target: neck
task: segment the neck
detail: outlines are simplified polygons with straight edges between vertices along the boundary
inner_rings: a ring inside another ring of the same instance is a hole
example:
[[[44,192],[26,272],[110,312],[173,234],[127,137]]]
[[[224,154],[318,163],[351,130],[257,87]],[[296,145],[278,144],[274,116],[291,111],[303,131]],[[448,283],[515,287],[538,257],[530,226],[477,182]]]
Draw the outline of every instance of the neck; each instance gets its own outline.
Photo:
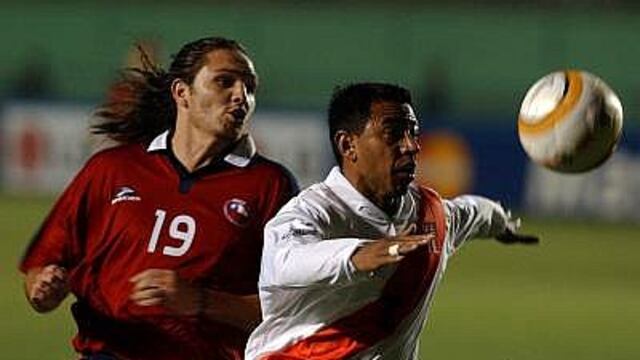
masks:
[[[171,143],[174,154],[178,161],[190,172],[194,171],[202,167],[219,160],[227,154],[229,149],[235,142],[234,140],[219,137],[204,133],[192,127],[184,126],[180,126],[180,122],[176,122],[176,129],[171,139]]]
[[[400,197],[392,193],[379,191],[380,186],[369,180],[369,178],[348,167],[343,167],[342,172],[345,177],[357,191],[383,211],[391,218],[397,211],[400,203]]]

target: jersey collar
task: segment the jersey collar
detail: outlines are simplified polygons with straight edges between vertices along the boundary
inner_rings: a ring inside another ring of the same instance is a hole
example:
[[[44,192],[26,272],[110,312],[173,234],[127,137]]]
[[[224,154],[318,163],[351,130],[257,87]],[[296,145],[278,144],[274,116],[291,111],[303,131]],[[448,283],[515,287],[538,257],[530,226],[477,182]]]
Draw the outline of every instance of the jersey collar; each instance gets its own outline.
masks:
[[[224,161],[237,167],[246,167],[250,162],[257,152],[254,140],[249,134],[241,138],[231,152],[224,157]],[[147,152],[163,151],[168,149],[169,131],[167,130],[153,139],[147,148]]]
[[[357,214],[377,223],[385,224],[392,223],[403,223],[408,219],[405,219],[410,212],[410,208],[414,206],[408,193],[401,198],[401,203],[395,215],[391,218],[382,210],[358,191],[354,187],[342,173],[339,167],[335,166],[330,172],[324,182],[339,197]]]

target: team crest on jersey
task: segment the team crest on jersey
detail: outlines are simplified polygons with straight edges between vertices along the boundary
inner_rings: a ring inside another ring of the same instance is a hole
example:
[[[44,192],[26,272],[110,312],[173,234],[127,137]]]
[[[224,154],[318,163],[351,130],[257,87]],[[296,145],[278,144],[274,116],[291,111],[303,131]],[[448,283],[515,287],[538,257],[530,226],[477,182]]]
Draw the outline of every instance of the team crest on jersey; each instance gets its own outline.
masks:
[[[132,187],[124,186],[118,188],[115,193],[111,201],[111,205],[124,201],[140,201],[141,197],[137,195],[137,192]]]
[[[421,233],[428,234],[432,233],[435,234],[436,232],[436,223],[434,222],[426,222],[422,224],[422,226]]]
[[[223,209],[225,217],[232,223],[238,226],[243,227],[247,225],[250,219],[250,210],[245,200],[234,198],[225,202]]]
[[[436,227],[436,223],[434,222],[424,222],[422,225],[421,233],[426,234],[431,234],[435,235],[437,234]],[[442,249],[441,248],[437,243],[437,241],[432,241],[428,244],[428,248],[429,252],[431,252],[435,254],[439,254],[440,253]]]

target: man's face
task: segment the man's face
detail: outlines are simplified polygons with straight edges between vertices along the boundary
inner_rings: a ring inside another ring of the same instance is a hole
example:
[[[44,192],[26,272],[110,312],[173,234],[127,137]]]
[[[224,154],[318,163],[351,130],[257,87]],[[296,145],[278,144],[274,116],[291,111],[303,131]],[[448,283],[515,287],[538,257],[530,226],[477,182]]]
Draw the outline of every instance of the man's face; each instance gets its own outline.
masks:
[[[412,107],[408,104],[386,101],[372,103],[370,117],[362,133],[356,137],[356,160],[353,165],[365,180],[368,190],[379,195],[389,195],[396,196],[404,194],[415,177],[416,155],[419,150],[419,145],[417,141],[418,129],[418,123]]]
[[[248,121],[255,108],[255,95],[257,80],[255,69],[250,59],[239,51],[224,49],[220,49],[207,53],[205,65],[198,71],[188,91],[188,106],[187,110],[190,125],[215,137],[231,140],[236,140],[247,131]]]

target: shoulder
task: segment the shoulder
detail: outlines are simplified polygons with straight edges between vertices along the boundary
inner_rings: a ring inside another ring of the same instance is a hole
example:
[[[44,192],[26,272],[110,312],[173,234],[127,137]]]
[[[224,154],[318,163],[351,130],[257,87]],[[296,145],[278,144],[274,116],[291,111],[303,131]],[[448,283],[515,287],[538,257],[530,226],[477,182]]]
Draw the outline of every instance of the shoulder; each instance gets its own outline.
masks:
[[[419,217],[430,217],[429,221],[449,229],[451,215],[450,202],[447,200],[442,198],[438,192],[431,188],[414,183],[410,186],[409,191],[410,197],[417,205],[416,207],[418,211]],[[431,209],[430,211],[426,209]]]
[[[143,146],[140,144],[131,144],[129,145],[121,145],[101,150],[91,155],[76,175],[75,179],[83,179],[87,180],[98,177],[102,177],[106,173],[112,173],[114,169],[122,168],[124,171],[134,158],[138,158],[145,152]]]
[[[442,204],[444,206],[446,202],[438,192],[432,188],[421,185],[414,183],[412,183],[409,188],[409,192],[412,197],[418,199],[427,199],[427,201],[438,203]]]
[[[130,163],[136,159],[144,157],[147,153],[143,145],[138,143],[119,145],[98,151],[91,156],[85,166],[98,167],[106,165],[124,163]]]
[[[266,157],[260,154],[256,154],[249,166],[255,168],[259,169],[265,172],[271,173],[278,176],[292,176],[290,170],[280,163],[276,161]]]
[[[346,206],[342,200],[324,183],[317,183],[303,190],[296,196],[291,199],[281,210],[278,214],[286,217],[295,214],[312,219],[318,223],[329,223],[334,219],[342,214],[346,213]]]
[[[283,184],[292,190],[293,195],[299,193],[299,187],[296,178],[290,170],[282,164],[259,154],[257,154],[250,165],[250,167],[257,171],[261,177],[271,182],[276,181]]]

